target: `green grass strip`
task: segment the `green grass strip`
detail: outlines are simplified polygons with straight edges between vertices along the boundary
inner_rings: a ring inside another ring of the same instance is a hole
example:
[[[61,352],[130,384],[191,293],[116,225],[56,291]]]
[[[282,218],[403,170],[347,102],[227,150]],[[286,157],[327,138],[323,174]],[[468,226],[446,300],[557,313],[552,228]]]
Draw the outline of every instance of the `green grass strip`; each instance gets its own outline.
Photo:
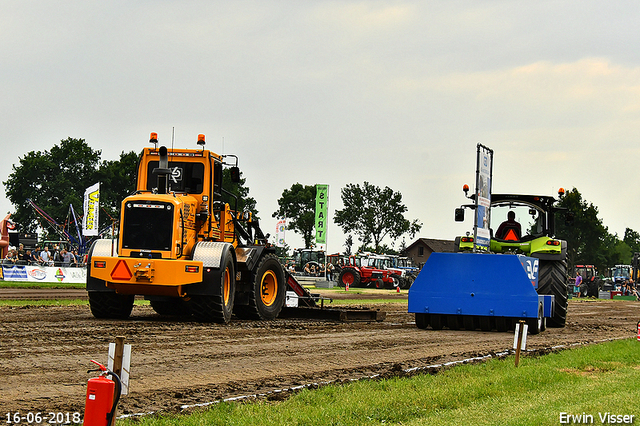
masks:
[[[118,421],[118,425],[163,426],[174,425],[388,425],[559,425],[564,412],[602,425],[599,416],[608,413],[619,415],[634,415],[633,424],[640,424],[638,405],[640,398],[640,343],[634,339],[589,346],[538,357],[521,357],[519,368],[514,367],[513,356],[500,360],[494,359],[478,365],[462,365],[432,376],[427,374],[408,378],[360,381],[341,386],[327,386],[317,390],[304,390],[281,402],[225,403],[215,404],[208,410],[188,415],[174,415],[146,417],[136,421],[125,419]]]

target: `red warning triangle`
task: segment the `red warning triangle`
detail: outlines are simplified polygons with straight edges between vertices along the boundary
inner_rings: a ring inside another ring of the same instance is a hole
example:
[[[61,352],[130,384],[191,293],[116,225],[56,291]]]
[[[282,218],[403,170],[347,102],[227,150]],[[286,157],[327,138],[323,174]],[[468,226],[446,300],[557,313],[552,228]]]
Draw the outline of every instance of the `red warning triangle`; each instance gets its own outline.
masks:
[[[504,240],[513,241],[518,241],[519,238],[518,237],[516,233],[513,229],[509,229],[505,237],[504,236]]]
[[[127,280],[127,281],[131,279],[132,275],[128,267],[126,262],[120,259],[114,268],[111,273],[111,278],[115,280]]]

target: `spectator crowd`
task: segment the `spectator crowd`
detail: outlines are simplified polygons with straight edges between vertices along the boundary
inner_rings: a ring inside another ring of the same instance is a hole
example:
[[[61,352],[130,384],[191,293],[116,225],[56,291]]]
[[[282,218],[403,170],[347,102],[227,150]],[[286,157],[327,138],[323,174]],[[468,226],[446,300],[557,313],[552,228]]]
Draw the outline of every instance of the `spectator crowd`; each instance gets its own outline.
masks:
[[[86,263],[86,256],[79,255],[77,249],[68,250],[55,244],[51,249],[46,245],[42,248],[37,244],[34,250],[25,249],[23,244],[19,244],[19,248],[10,247],[8,253],[2,261],[2,265],[6,266],[17,265],[47,266],[66,267],[83,267]]]

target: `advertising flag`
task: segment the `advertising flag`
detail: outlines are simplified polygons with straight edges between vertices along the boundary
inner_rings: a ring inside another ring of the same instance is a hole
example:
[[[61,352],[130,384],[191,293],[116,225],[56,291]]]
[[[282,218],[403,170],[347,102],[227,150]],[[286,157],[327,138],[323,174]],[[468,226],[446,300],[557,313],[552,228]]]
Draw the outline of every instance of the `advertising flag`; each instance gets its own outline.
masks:
[[[276,226],[276,246],[280,247],[284,247],[285,245],[285,235],[286,219],[279,219]]]
[[[84,214],[82,227],[84,236],[97,236],[99,233],[99,204],[100,184],[99,182],[86,189],[84,196]]]
[[[325,184],[316,184],[316,195],[315,218],[316,240],[316,244],[326,244],[326,238],[328,223],[327,224],[328,200],[328,194],[329,186]]]

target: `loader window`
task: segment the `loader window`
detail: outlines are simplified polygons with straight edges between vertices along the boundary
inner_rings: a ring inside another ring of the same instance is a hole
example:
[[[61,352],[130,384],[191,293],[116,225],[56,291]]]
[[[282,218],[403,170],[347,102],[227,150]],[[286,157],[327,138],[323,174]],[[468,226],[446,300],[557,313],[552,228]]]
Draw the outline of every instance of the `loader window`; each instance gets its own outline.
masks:
[[[203,192],[204,172],[204,166],[202,163],[180,162],[169,162],[169,169],[173,170],[169,178],[169,185],[170,191],[194,194],[200,194]],[[147,172],[147,191],[157,187],[157,176],[152,173],[155,168],[159,167],[159,161],[153,161],[148,163]]]

